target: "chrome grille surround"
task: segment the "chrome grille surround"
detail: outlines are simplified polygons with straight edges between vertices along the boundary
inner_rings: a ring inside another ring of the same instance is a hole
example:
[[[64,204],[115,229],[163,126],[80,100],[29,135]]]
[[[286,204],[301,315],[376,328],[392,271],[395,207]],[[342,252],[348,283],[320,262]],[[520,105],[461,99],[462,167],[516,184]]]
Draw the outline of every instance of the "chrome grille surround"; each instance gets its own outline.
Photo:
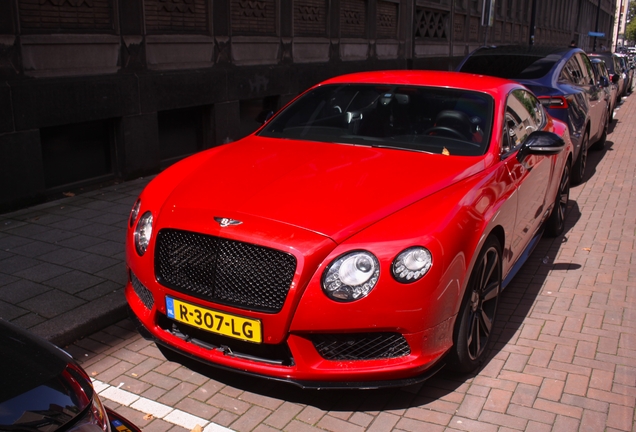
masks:
[[[157,234],[155,256],[155,273],[158,282],[176,291],[185,293],[210,302],[230,305],[244,309],[273,313],[280,311],[288,294],[296,269],[296,258],[291,254],[270,248],[209,235],[173,229],[163,229]]]

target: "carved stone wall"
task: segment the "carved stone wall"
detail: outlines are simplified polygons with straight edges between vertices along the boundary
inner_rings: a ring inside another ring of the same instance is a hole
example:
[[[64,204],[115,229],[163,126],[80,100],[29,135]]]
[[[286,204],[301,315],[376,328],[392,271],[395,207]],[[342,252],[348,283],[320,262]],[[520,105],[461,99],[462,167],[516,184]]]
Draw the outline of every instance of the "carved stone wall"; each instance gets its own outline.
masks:
[[[152,34],[175,33],[204,33],[208,31],[208,13],[206,0],[144,0],[144,7],[147,33]]]
[[[309,37],[313,36],[324,37],[327,35],[327,0],[296,0],[294,3],[294,19],[293,23],[294,27],[294,36],[305,37]]]
[[[114,30],[113,19],[113,9],[111,0],[19,0],[19,9],[20,25],[23,33],[41,33],[45,32],[60,33],[69,33],[78,32],[87,33],[106,32],[110,33]]]
[[[231,0],[231,22],[232,34],[241,35],[264,35],[275,36],[277,33],[277,7],[276,0]]]
[[[415,37],[442,42],[448,40],[449,32],[450,13],[446,11],[434,10],[422,7],[416,7],[415,14]]]
[[[386,1],[378,1],[377,6],[377,11],[376,34],[378,39],[396,39],[398,36],[399,8],[399,3]]]
[[[365,38],[367,35],[367,2],[364,0],[342,0],[341,5],[340,15],[341,37],[354,38]]]

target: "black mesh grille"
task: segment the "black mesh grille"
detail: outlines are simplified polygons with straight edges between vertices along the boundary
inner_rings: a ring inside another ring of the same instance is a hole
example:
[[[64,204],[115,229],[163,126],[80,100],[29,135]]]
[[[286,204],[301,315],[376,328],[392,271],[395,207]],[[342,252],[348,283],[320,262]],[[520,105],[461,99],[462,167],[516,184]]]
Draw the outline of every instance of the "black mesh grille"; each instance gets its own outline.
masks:
[[[395,333],[361,333],[359,334],[316,334],[311,336],[312,341],[316,349],[321,356],[328,360],[368,360],[394,358],[405,356],[410,354],[410,348],[407,342],[401,334]]]
[[[266,312],[278,312],[283,306],[295,272],[296,260],[293,255],[273,249],[207,235],[170,229],[164,229],[158,233],[155,260],[155,272],[159,282],[177,291],[183,292],[205,300],[231,305],[246,309],[258,310]]]
[[[132,272],[130,272],[130,277],[132,286],[135,292],[142,301],[145,306],[149,309],[152,309],[154,302],[154,298],[152,294],[149,289],[144,286]]]

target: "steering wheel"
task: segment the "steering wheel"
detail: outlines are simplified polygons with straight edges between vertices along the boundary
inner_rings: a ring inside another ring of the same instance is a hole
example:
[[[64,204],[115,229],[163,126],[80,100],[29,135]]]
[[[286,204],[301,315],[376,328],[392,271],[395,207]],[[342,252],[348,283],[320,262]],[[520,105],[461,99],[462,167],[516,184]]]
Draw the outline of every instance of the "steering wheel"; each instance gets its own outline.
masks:
[[[445,134],[466,141],[467,137],[458,131],[452,128],[445,126],[435,126],[426,130],[423,134],[430,135],[435,135],[439,134],[443,135]]]
[[[458,131],[450,127],[444,126],[435,126],[428,129],[423,133],[426,135],[438,135],[436,134],[445,135],[443,134],[449,135],[452,137],[457,138],[467,143],[476,147],[480,147],[480,144],[469,141],[465,135]]]

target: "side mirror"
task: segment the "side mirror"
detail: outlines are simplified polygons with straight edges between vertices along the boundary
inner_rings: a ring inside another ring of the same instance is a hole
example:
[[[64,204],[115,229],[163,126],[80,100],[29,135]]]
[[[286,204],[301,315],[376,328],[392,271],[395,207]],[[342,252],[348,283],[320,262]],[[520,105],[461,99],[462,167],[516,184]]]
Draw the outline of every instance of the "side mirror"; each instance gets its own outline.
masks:
[[[613,74],[611,78],[611,82],[614,84],[618,84],[620,78],[618,74]]]
[[[565,148],[565,143],[563,139],[557,135],[551,132],[540,131],[536,131],[529,135],[517,154],[517,159],[521,164],[530,155],[543,155],[545,156],[557,154]]]
[[[607,87],[611,84],[606,76],[601,76],[600,81],[599,83],[601,87]]]

